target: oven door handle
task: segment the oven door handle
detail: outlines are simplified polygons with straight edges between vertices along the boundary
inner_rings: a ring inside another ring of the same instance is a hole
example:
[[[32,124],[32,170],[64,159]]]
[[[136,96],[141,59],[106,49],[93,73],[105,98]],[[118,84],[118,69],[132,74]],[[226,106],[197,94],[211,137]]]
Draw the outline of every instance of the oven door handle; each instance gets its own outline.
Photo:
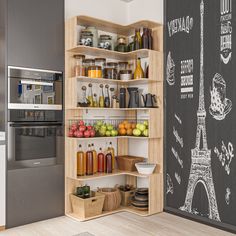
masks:
[[[49,86],[53,86],[53,83],[47,82],[43,82],[31,80],[23,80],[22,78],[21,83],[22,84],[30,85],[34,85]]]
[[[46,122],[48,123],[42,122],[44,123],[33,123],[35,124],[29,123],[14,123],[8,124],[11,126],[9,127],[18,128],[30,128],[28,127],[35,128],[52,128],[62,126],[64,125],[62,123],[58,123]]]

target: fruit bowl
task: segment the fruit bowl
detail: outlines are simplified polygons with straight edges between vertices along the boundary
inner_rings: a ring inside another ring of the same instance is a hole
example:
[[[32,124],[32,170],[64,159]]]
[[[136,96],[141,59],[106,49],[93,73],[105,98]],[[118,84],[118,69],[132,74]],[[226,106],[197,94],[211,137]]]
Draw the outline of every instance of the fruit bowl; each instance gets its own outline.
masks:
[[[152,174],[156,166],[156,164],[153,164],[145,162],[138,162],[140,163],[136,163],[135,165],[139,174],[149,175]]]

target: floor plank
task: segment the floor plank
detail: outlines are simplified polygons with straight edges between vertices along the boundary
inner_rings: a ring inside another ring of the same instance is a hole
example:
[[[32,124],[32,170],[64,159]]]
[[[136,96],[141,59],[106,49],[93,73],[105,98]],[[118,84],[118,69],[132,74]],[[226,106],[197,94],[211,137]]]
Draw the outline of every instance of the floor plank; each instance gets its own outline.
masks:
[[[86,222],[78,222],[66,217],[60,217],[27,225],[0,232],[0,236],[75,236],[81,233],[87,232],[96,236],[137,236],[212,236],[232,236],[235,234],[228,233],[208,226],[166,213],[164,213],[148,217],[142,217],[129,213],[117,213],[109,216]]]

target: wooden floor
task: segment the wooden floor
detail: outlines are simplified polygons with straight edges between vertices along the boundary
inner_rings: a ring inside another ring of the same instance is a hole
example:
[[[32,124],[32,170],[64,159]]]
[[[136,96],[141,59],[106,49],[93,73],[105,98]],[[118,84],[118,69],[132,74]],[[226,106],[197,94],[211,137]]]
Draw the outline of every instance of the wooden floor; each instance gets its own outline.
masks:
[[[104,217],[91,221],[80,223],[66,217],[61,217],[24,226],[1,232],[0,236],[76,236],[81,233],[89,232],[95,236],[119,236],[123,235],[128,236],[212,236],[226,236],[235,235],[214,228],[181,218],[170,214],[164,213],[145,218],[129,213],[119,213],[110,216]],[[83,235],[87,236],[88,234]]]

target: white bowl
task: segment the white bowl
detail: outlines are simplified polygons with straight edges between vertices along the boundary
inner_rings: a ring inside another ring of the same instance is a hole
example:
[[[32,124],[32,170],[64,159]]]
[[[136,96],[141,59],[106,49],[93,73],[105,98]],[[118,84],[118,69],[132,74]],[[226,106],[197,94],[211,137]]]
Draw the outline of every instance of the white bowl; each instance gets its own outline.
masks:
[[[156,166],[156,164],[154,164],[143,162],[138,162],[140,163],[136,163],[135,165],[138,171],[138,173],[146,175],[148,175],[152,174]]]

